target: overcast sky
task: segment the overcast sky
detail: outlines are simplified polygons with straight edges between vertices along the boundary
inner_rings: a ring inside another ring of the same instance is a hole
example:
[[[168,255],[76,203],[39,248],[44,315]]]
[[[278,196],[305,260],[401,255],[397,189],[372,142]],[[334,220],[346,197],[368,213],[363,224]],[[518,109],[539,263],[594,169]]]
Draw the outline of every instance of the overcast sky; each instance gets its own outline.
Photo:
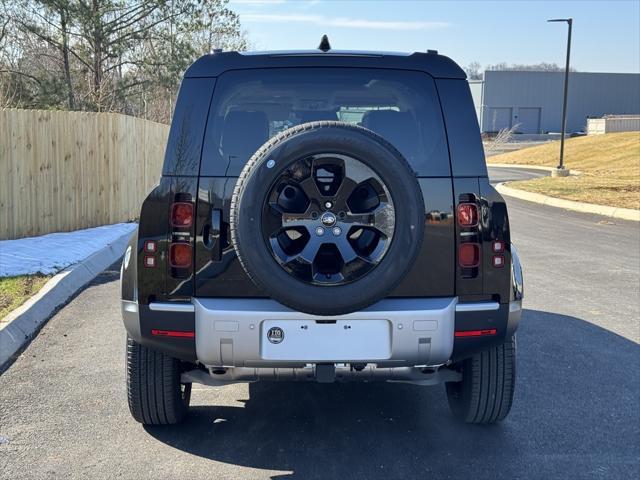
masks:
[[[616,1],[577,0],[571,1],[505,1],[355,0],[231,0],[230,5],[240,16],[241,22],[257,50],[276,50],[316,48],[323,33],[328,34],[333,48],[342,49],[404,51],[423,51],[435,48],[464,66],[476,60],[484,66],[501,62],[527,64],[545,62],[564,65],[566,40],[566,24],[545,23],[550,18],[573,17],[572,66],[580,71],[607,72],[640,72],[640,0]]]

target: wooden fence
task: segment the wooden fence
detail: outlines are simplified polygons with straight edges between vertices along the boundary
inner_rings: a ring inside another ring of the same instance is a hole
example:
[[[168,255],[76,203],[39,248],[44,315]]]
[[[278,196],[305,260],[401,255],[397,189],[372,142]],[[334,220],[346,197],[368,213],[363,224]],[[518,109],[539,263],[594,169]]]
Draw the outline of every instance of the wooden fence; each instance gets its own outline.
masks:
[[[0,239],[12,239],[60,231],[68,231],[131,220],[138,216],[141,203],[149,190],[156,184],[160,176],[169,126],[119,114],[6,109],[0,111]]]

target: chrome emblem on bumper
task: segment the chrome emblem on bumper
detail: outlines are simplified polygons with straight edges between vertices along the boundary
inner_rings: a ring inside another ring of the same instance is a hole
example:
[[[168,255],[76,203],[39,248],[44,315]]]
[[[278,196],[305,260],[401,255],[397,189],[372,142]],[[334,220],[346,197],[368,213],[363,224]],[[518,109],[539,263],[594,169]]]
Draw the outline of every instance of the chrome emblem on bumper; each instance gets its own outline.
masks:
[[[278,327],[273,327],[268,330],[267,334],[267,338],[271,344],[278,344],[282,342],[284,338],[284,333],[282,329]]]

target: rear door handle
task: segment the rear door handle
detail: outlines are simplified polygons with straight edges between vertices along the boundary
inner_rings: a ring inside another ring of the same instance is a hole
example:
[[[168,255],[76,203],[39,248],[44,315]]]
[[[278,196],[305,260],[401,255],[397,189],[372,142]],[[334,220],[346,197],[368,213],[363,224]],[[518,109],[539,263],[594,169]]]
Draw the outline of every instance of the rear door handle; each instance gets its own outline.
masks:
[[[221,217],[221,210],[217,209],[212,209],[211,214],[211,221],[205,225],[203,232],[203,243],[205,248],[212,251],[211,254],[212,260],[219,261],[221,257],[221,240],[220,242],[222,220]]]

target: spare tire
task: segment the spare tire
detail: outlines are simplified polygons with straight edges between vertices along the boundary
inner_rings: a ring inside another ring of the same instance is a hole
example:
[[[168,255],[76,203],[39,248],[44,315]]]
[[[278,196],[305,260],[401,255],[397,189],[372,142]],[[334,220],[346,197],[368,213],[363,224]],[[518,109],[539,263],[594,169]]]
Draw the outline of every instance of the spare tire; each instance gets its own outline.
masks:
[[[343,122],[323,121],[303,124],[284,131],[267,142],[253,155],[240,174],[232,197],[230,225],[232,242],[243,267],[256,286],[274,299],[298,311],[319,315],[338,315],[360,310],[384,297],[397,286],[412,265],[422,243],[425,210],[421,191],[413,171],[401,154],[388,142],[370,130]]]

